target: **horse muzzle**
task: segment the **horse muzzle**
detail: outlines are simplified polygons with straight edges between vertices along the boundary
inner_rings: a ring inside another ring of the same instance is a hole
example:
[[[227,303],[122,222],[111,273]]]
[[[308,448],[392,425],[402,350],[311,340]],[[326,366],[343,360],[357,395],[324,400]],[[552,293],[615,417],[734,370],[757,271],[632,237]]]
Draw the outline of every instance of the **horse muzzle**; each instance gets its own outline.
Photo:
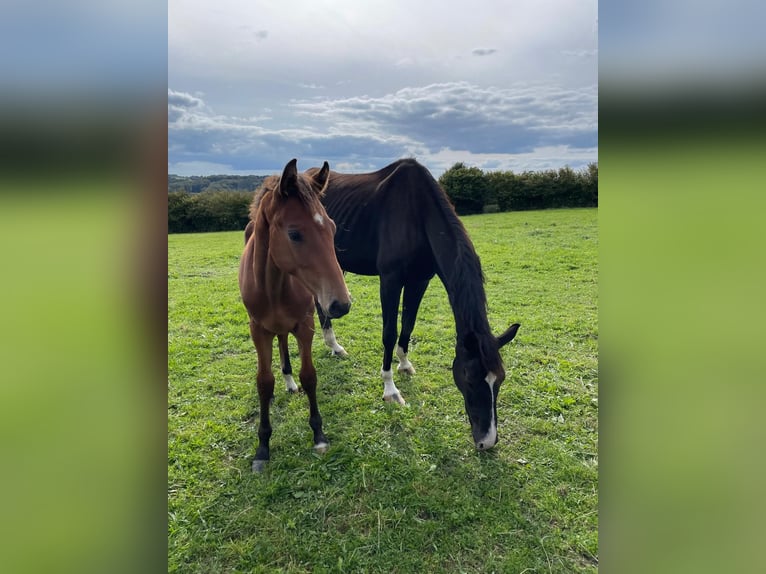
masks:
[[[349,313],[351,306],[351,302],[341,302],[337,300],[333,300],[329,306],[326,310],[326,313],[329,318],[333,319],[341,317]]]
[[[481,451],[485,451],[491,449],[497,444],[498,440],[497,435],[495,435],[493,443],[491,438],[483,439],[475,442],[475,446],[477,450]]]
[[[472,434],[476,449],[480,451],[484,451],[489,450],[497,444],[498,440],[498,435],[496,426],[493,421],[487,432],[482,432],[476,427],[472,426]]]

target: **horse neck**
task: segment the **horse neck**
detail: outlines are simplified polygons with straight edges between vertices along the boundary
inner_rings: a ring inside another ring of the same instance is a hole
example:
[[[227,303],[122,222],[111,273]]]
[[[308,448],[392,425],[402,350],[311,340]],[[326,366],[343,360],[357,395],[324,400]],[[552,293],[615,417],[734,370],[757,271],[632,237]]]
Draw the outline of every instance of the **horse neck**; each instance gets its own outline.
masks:
[[[257,285],[267,296],[270,301],[275,302],[281,300],[289,288],[291,282],[291,278],[289,274],[283,272],[274,262],[269,253],[269,239],[268,228],[260,232],[255,242],[255,253],[254,262],[256,281]]]

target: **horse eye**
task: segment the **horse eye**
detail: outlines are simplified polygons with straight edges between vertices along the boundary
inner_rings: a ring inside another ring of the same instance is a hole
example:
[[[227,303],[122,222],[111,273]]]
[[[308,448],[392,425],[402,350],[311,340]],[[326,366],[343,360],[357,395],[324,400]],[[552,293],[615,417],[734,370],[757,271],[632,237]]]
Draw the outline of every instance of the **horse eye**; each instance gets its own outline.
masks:
[[[288,229],[288,236],[291,241],[296,242],[300,242],[304,239],[302,235],[299,231],[294,229],[290,229],[289,231]]]

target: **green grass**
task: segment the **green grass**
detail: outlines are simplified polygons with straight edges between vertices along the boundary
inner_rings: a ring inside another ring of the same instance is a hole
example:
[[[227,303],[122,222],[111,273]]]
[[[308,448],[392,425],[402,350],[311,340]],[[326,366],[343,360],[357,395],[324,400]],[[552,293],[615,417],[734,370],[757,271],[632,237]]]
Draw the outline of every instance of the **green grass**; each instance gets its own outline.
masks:
[[[338,340],[351,355],[346,359],[332,358],[318,335],[314,340],[314,358],[319,377],[318,399],[331,449],[324,456],[313,455],[306,396],[288,396],[278,373],[272,416],[271,463],[261,476],[249,471],[257,440],[258,402],[255,387],[256,359],[237,285],[237,266],[242,247],[242,232],[169,236],[168,546],[170,572],[542,572],[596,571],[598,562],[597,212],[594,208],[493,214],[462,218],[481,258],[487,281],[490,325],[499,333],[515,320],[523,324],[516,339],[502,351],[508,375],[498,400],[499,444],[490,452],[475,451],[460,395],[451,378],[455,326],[442,284],[433,279],[424,299],[409,353],[418,374],[394,376],[408,404],[403,407],[382,402],[380,323],[377,277],[346,276],[355,303],[350,314],[334,324]],[[297,372],[296,344],[291,339],[291,352]]]

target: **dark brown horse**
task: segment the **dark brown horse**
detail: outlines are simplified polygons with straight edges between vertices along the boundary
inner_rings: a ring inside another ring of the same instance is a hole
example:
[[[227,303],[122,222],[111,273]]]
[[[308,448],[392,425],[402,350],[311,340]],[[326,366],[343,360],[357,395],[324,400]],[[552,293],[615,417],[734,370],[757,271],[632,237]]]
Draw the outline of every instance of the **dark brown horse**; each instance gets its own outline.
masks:
[[[297,174],[297,160],[293,159],[285,167],[281,177],[271,176],[255,194],[250,211],[251,220],[245,230],[245,246],[239,269],[239,283],[242,299],[249,316],[250,331],[258,356],[257,386],[260,405],[259,444],[251,468],[259,473],[270,458],[269,442],[272,431],[269,414],[274,386],[272,367],[273,339],[278,338],[283,370],[288,391],[295,392],[297,387],[292,379],[287,350],[287,334],[292,333],[298,342],[301,365],[299,379],[309,401],[310,412],[309,423],[314,435],[314,450],[324,452],[328,447],[316,398],[316,374],[311,353],[314,330],[314,301],[326,317],[341,317],[350,311],[350,297],[333,249],[334,224],[319,200],[326,187],[330,170],[327,162],[312,176]]]
[[[334,246],[342,270],[364,275],[379,275],[383,325],[382,336],[384,349],[381,374],[384,382],[384,400],[405,403],[395,384],[391,364],[397,337],[397,317],[403,292],[401,328],[396,349],[399,362],[398,370],[413,374],[415,370],[408,358],[408,348],[418,309],[430,280],[436,273],[445,285],[456,323],[456,347],[452,370],[454,381],[462,394],[476,448],[484,451],[497,443],[497,423],[496,402],[499,389],[505,375],[499,349],[513,339],[519,327],[516,323],[496,338],[490,330],[482,269],[473,245],[446,195],[427,169],[414,160],[405,158],[373,173],[361,174],[343,174],[332,172],[322,202],[337,226]],[[337,354],[347,354],[335,339],[330,318],[319,305],[318,309],[325,342]],[[305,174],[315,177],[323,171],[312,167]]]

